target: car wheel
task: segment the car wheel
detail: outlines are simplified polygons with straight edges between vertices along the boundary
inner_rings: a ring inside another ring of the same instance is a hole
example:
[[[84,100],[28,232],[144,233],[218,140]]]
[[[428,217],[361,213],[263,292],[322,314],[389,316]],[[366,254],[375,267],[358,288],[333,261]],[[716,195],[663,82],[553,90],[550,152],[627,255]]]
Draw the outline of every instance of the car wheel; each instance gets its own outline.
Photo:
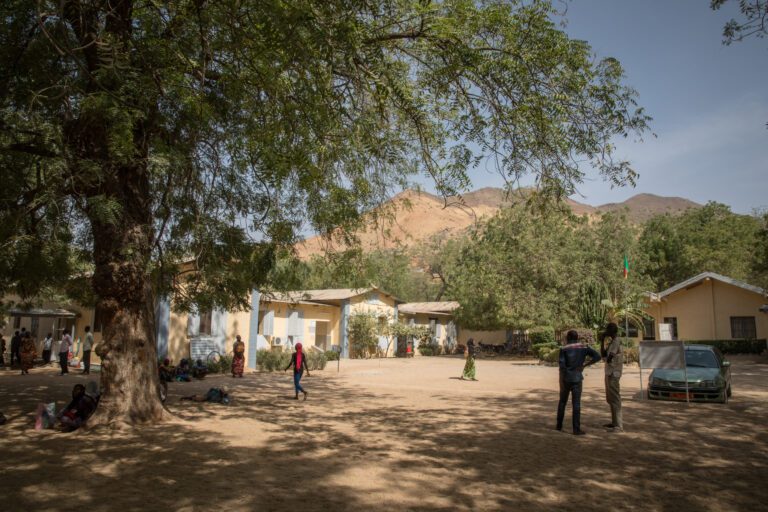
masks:
[[[726,404],[728,403],[728,400],[729,394],[727,390],[728,389],[724,389],[721,395],[717,401],[717,403]]]
[[[731,386],[729,383],[727,390],[727,397],[729,397],[729,399],[732,395],[732,391]]]

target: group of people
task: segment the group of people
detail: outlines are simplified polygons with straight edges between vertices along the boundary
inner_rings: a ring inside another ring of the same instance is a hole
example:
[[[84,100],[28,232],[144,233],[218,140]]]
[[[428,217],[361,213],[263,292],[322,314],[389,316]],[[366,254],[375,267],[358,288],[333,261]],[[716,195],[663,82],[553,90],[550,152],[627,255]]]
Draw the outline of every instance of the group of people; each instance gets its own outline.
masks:
[[[35,358],[37,357],[37,350],[35,341],[31,333],[24,328],[20,331],[16,331],[11,339],[10,352],[10,361],[9,366],[12,367],[16,363],[18,364],[22,375],[28,374],[30,369],[33,367]],[[0,335],[0,366],[5,366],[4,354],[6,350],[6,341],[2,335]]]
[[[20,331],[16,331],[11,339],[10,356],[10,367],[18,363],[22,375],[28,374],[30,369],[34,366],[34,362],[38,355],[36,342],[31,332],[22,327]],[[70,351],[73,345],[71,334],[69,330],[65,329],[58,347],[59,353],[58,361],[61,370],[60,375],[65,375],[69,373],[68,367]],[[82,359],[83,367],[82,374],[90,374],[90,358],[94,343],[94,338],[90,326],[85,326],[85,339],[83,343],[83,355]],[[42,360],[44,365],[50,364],[54,342],[52,333],[48,333],[44,339],[42,346]],[[6,349],[6,341],[0,334],[0,366],[5,366],[4,354]]]
[[[190,366],[189,361],[185,358],[181,360],[178,366],[172,366],[170,358],[165,358],[158,368],[159,377],[162,382],[190,382],[192,378],[203,380],[208,372],[207,365],[203,363],[201,359],[197,359],[194,365]]]
[[[573,330],[567,332],[565,346],[559,350],[559,373],[560,395],[558,404],[556,430],[562,431],[566,406],[570,395],[572,402],[572,426],[574,435],[582,435],[586,432],[581,427],[581,398],[583,382],[583,372],[586,367],[605,359],[605,387],[606,399],[611,411],[611,421],[603,426],[611,432],[623,432],[623,425],[621,409],[620,382],[623,366],[623,350],[618,337],[618,325],[610,322],[601,337],[601,354],[587,345],[579,342],[578,332]],[[474,340],[470,337],[464,354],[466,359],[461,379],[477,381],[475,359],[476,349]]]
[[[589,346],[579,342],[579,336],[577,332],[572,330],[567,333],[565,346],[560,349],[559,358],[560,396],[558,404],[556,430],[562,430],[566,406],[570,395],[572,399],[572,426],[574,435],[582,435],[586,432],[581,427],[581,397],[583,382],[583,372],[586,367],[605,359],[605,384],[606,400],[610,407],[611,413],[611,421],[603,426],[611,432],[623,432],[623,425],[621,409],[620,382],[623,366],[623,350],[618,337],[618,326],[614,323],[609,323],[601,337],[600,354]]]

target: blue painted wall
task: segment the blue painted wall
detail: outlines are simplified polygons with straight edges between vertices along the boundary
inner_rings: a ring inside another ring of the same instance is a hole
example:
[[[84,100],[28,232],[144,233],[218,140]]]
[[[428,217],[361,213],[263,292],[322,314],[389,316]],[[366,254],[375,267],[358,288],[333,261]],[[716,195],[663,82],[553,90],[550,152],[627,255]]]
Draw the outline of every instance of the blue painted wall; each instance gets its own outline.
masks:
[[[156,332],[157,354],[159,358],[163,358],[167,357],[168,353],[170,315],[170,300],[166,297],[161,297],[156,304]]]
[[[260,292],[253,288],[251,295],[251,308],[249,322],[248,358],[247,365],[249,368],[256,369],[257,365],[257,349],[258,327]]]
[[[349,358],[349,348],[347,328],[348,326],[348,321],[350,314],[350,303],[348,299],[342,301],[340,325],[340,329],[341,357],[345,358]]]

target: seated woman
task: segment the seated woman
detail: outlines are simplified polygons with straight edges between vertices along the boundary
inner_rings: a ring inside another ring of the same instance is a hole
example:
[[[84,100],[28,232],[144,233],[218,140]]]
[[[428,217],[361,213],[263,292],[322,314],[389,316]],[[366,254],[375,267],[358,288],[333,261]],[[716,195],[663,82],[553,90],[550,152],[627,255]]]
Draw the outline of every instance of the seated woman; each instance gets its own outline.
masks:
[[[175,380],[181,382],[191,382],[190,373],[190,367],[189,363],[187,359],[182,359],[179,365],[176,370]]]
[[[62,429],[66,431],[73,431],[83,425],[96,409],[99,400],[86,392],[86,387],[81,384],[76,384],[73,389],[72,394],[72,400],[57,416],[61,424]]]
[[[208,372],[207,365],[204,364],[201,359],[197,359],[192,369],[192,376],[197,379],[204,379]]]
[[[175,374],[176,369],[170,363],[170,359],[165,358],[162,364],[158,366],[159,377],[162,382],[172,382]]]

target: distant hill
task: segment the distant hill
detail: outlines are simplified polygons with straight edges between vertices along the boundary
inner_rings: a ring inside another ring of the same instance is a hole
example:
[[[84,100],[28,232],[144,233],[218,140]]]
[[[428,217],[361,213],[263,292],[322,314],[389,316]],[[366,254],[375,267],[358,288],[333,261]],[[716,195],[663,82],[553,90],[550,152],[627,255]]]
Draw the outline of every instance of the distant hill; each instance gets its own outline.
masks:
[[[655,194],[642,193],[634,196],[621,203],[610,203],[599,206],[597,210],[603,212],[622,210],[627,209],[630,218],[636,222],[642,222],[656,215],[665,213],[676,214],[691,208],[697,208],[702,205],[681,197],[668,197],[653,195]]]
[[[407,190],[393,197],[385,206],[391,208],[391,221],[381,222],[378,227],[371,226],[364,232],[358,234],[363,250],[403,248],[438,234],[454,236],[464,232],[482,218],[492,216],[501,208],[524,199],[527,191],[523,189],[509,193],[499,188],[485,187],[458,197],[442,198],[429,193]],[[658,196],[651,194],[638,194],[621,203],[611,203],[595,207],[570,199],[565,200],[575,214],[592,216],[604,212],[625,210],[630,220],[640,223],[657,214],[669,213],[675,214],[701,205],[683,198]],[[328,241],[316,235],[296,245],[299,256],[305,258],[332,248],[339,251],[340,247],[328,247]]]

